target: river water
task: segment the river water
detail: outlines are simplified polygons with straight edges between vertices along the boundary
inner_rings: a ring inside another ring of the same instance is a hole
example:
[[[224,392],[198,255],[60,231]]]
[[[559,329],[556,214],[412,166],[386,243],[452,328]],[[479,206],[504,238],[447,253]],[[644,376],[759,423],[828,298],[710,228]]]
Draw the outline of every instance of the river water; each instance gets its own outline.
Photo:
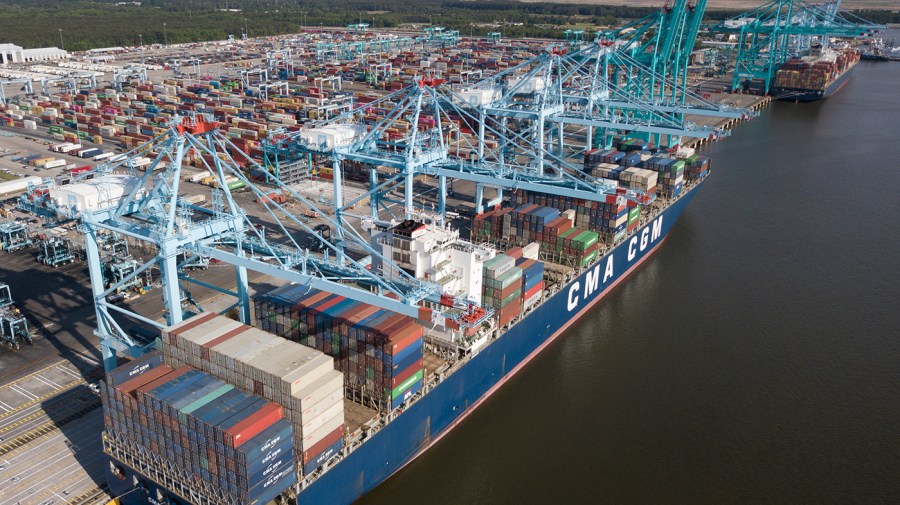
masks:
[[[830,99],[812,104],[773,103],[759,118],[738,127],[731,137],[706,149],[715,170],[657,253],[622,286],[520,372],[436,446],[360,501],[364,504],[566,504],[575,503],[730,504],[857,504],[900,503],[900,494],[900,63],[860,62],[847,86]]]

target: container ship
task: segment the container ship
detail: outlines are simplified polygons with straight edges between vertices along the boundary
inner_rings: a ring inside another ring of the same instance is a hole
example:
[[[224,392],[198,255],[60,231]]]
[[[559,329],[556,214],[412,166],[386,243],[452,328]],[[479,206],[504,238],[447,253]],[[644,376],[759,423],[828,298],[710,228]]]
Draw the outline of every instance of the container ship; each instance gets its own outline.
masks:
[[[860,59],[860,52],[853,50],[836,50],[814,46],[808,56],[791,59],[784,63],[776,73],[772,94],[779,99],[802,102],[812,102],[830,97],[843,87],[850,78],[854,68]]]
[[[262,504],[271,502],[349,504],[370,491],[436,443],[516,373],[632,273],[657,250],[709,174],[710,160],[689,150],[649,149],[645,141],[626,139],[611,149],[593,149],[585,155],[583,171],[614,182],[620,189],[600,202],[515,190],[500,207],[475,216],[467,240],[455,229],[411,219],[372,227],[370,242],[398,267],[442,285],[446,293],[465,293],[491,316],[477,329],[450,319],[428,323],[300,284],[287,284],[255,296],[252,327],[214,313],[201,313],[162,331],[155,351],[109,372],[101,389],[104,413],[103,448],[108,459],[107,482],[118,503]],[[639,189],[648,198],[644,205],[625,197],[623,188]]]

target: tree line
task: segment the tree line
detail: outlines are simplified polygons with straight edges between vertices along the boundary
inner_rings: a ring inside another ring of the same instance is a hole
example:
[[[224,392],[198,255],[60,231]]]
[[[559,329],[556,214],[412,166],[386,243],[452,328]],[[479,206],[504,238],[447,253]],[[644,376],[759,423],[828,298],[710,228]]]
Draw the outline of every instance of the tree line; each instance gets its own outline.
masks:
[[[182,43],[225,39],[229,34],[239,38],[246,28],[249,36],[277,35],[298,32],[300,27],[339,26],[362,22],[381,28],[434,24],[458,30],[464,35],[482,36],[491,31],[501,31],[505,37],[529,37],[562,38],[564,30],[576,23],[598,26],[613,25],[622,20],[641,18],[659,9],[624,6],[518,2],[513,0],[415,0],[415,9],[410,9],[410,0],[141,0],[139,5],[120,0],[0,0],[0,43],[9,42],[26,47],[63,46],[70,51],[101,47],[162,43]],[[887,11],[864,11],[863,17],[879,23],[900,22],[900,13]],[[736,15],[735,11],[707,11],[706,17],[712,21]]]

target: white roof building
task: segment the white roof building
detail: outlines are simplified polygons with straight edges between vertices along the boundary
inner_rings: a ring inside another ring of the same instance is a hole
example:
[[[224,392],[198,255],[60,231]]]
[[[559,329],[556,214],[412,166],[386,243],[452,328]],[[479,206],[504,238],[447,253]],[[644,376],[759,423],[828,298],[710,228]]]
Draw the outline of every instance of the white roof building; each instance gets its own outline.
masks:
[[[55,187],[50,189],[49,195],[56,205],[68,215],[75,216],[85,211],[93,211],[117,205],[120,199],[126,194],[130,193],[139,180],[135,177],[126,175],[108,175],[103,177],[82,182]]]
[[[0,44],[0,64],[36,62],[43,61],[53,61],[63,59],[67,59],[69,56],[67,51],[55,47],[24,49],[20,46],[9,43]]]

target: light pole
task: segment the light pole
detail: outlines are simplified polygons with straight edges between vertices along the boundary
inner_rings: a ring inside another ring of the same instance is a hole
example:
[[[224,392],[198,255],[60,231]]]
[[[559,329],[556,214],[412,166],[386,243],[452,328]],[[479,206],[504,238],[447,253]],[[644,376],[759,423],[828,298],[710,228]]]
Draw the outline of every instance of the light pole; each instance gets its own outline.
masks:
[[[139,34],[139,37],[141,50],[143,50],[143,47],[142,34]]]
[[[167,38],[167,24],[165,23],[163,23],[164,27],[164,44],[167,48],[168,47]]]
[[[60,35],[61,47],[62,50],[65,50],[64,43],[63,39],[62,30],[60,27],[58,30]]]

